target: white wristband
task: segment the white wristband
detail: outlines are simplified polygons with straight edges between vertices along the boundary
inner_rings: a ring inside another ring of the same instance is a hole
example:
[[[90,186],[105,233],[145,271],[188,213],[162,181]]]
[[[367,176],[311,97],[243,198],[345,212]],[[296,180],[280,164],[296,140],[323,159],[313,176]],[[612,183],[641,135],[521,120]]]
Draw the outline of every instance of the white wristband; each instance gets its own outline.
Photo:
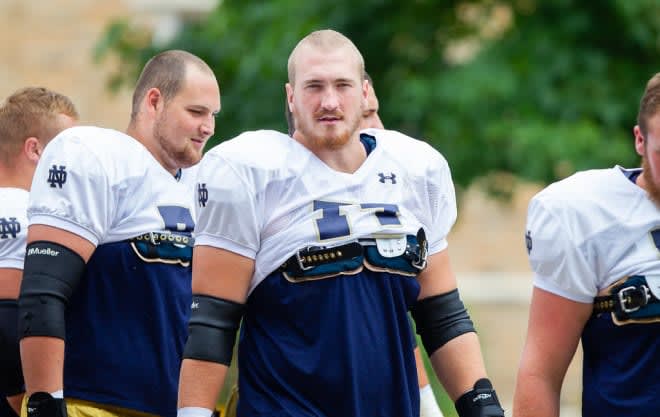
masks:
[[[429,384],[420,389],[420,417],[444,417],[438,405],[434,394],[430,384]]]
[[[213,411],[205,408],[199,407],[184,407],[177,410],[177,417],[212,417]]]

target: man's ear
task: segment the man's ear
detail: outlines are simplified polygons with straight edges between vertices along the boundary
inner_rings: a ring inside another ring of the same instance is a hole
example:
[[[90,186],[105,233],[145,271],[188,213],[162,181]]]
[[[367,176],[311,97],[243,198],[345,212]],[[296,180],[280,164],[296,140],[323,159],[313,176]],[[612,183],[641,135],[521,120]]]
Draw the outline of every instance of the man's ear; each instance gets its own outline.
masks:
[[[144,104],[148,112],[155,112],[158,110],[163,98],[161,93],[158,88],[151,88],[145,93]]]
[[[290,83],[286,83],[285,86],[285,90],[287,98],[288,107],[290,112],[293,112],[293,87]]]
[[[39,140],[35,137],[29,137],[24,141],[23,148],[23,152],[27,159],[36,164],[39,160],[43,152],[43,148]]]
[[[644,156],[645,154],[645,139],[643,134],[639,126],[640,125],[635,125],[633,129],[633,132],[635,140],[635,147],[636,151],[640,156]]]

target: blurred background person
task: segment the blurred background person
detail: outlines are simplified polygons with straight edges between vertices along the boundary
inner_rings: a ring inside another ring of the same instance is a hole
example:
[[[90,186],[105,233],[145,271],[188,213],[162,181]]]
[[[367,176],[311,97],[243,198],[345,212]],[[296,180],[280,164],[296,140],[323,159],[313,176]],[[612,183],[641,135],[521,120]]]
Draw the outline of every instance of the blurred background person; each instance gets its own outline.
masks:
[[[13,412],[19,413],[20,405],[24,391],[24,384],[19,352],[18,323],[18,306],[17,302],[24,263],[27,229],[27,208],[29,193],[37,163],[49,141],[63,130],[76,124],[79,117],[77,110],[69,98],[57,92],[41,87],[27,87],[14,92],[0,104],[0,376],[0,396],[11,405]],[[0,416],[11,415],[12,411],[5,408],[4,413],[0,410]]]
[[[641,168],[626,169],[618,165],[612,168],[582,171],[549,186],[530,201],[525,240],[534,277],[534,284],[527,335],[518,374],[514,399],[514,417],[556,417],[560,415],[560,394],[566,371],[581,339],[583,348],[582,413],[584,417],[616,416],[625,417],[651,417],[659,414],[660,369],[660,278],[660,72],[648,81],[639,106],[637,122],[633,129],[635,150],[641,158]]]

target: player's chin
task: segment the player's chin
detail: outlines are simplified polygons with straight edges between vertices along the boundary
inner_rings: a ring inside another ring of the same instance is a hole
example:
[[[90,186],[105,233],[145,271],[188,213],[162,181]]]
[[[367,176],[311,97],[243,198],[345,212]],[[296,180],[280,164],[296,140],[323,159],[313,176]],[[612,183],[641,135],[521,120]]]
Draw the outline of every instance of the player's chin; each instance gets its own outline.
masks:
[[[203,154],[201,150],[197,151],[197,150],[190,149],[182,154],[177,159],[178,165],[182,168],[188,168],[195,165],[201,161]]]
[[[342,133],[330,136],[326,136],[324,142],[327,148],[331,150],[335,150],[343,148],[349,141],[350,137],[349,132],[342,132]]]

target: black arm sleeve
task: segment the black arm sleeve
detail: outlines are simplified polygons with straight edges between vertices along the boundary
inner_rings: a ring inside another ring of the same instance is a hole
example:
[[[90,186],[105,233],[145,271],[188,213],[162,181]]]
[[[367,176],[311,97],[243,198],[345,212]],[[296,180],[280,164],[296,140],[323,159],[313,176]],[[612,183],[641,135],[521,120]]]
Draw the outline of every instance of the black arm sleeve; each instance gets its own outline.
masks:
[[[65,339],[65,311],[70,298],[78,285],[85,269],[85,262],[77,253],[57,243],[45,241],[36,241],[27,245],[23,276],[19,298],[19,333],[21,338],[32,336],[47,336]]]
[[[189,325],[189,335],[185,346],[183,358],[188,358],[219,363],[229,366],[232,359],[234,342],[243,315],[244,305],[229,300],[201,294],[193,294],[192,310]]]
[[[421,338],[429,357],[439,348],[452,339],[468,332],[476,332],[474,326],[460,297],[457,288],[447,293],[441,294],[423,299],[418,301],[411,311],[416,323],[417,331]]]

